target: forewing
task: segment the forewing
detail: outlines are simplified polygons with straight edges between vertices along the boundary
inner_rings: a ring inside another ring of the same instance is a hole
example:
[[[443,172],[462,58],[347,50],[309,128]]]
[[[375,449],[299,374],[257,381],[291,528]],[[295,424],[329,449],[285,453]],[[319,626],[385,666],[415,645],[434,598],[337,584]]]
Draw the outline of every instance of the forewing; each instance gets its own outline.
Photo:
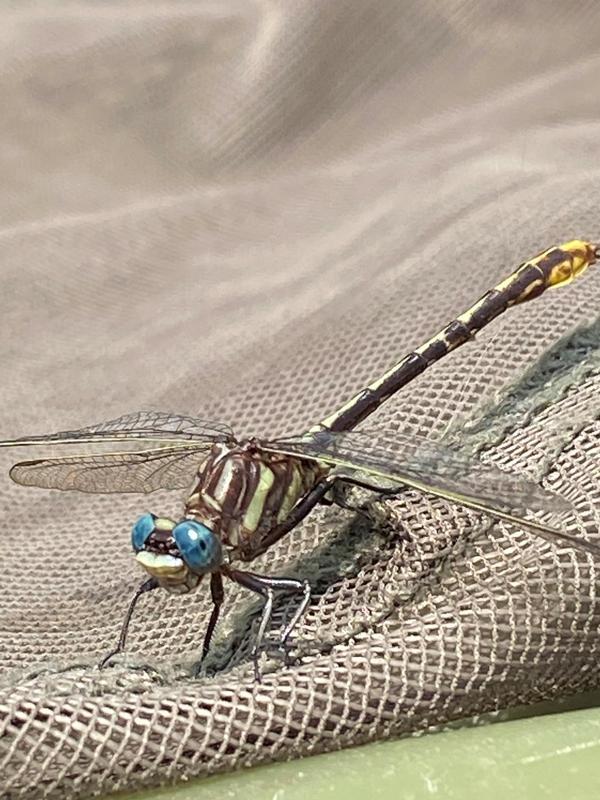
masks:
[[[209,445],[194,444],[190,446],[167,447],[138,451],[46,458],[20,462],[13,466],[10,472],[12,479],[21,485],[95,493],[135,492],[146,493],[161,489],[183,489],[187,488],[204,457]]]
[[[228,425],[221,423],[212,423],[191,416],[179,415],[168,412],[146,411],[136,411],[114,419],[75,430],[63,431],[51,434],[26,436],[15,439],[0,441],[0,447],[23,446],[45,444],[73,444],[124,441],[159,441],[167,443],[230,441],[233,437],[233,432]]]
[[[492,465],[465,455],[438,442],[422,437],[362,431],[343,432],[322,431],[293,439],[281,439],[274,445],[345,467],[366,471],[388,482],[412,484],[418,482],[428,487],[428,491],[437,495],[440,491],[467,498],[502,511],[545,511],[565,514],[571,508],[568,502],[525,477],[508,473]]]
[[[324,430],[294,438],[282,439],[269,444],[270,448],[328,463],[339,468],[345,473],[359,472],[367,473],[373,484],[386,488],[396,485],[405,485],[530,529],[546,538],[563,541],[599,555],[600,548],[542,522],[528,518],[529,512],[545,512],[552,516],[552,523],[564,518],[573,509],[568,501],[548,491],[529,479],[508,473],[492,465],[465,455],[438,442],[422,437],[384,434],[380,431],[353,431],[333,432]]]

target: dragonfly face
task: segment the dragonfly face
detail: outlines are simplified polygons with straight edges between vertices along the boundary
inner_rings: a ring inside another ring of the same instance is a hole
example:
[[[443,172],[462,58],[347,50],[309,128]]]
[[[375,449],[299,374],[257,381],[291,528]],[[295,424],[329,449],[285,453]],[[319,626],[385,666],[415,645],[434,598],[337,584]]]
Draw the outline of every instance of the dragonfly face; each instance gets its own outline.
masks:
[[[217,569],[223,562],[223,553],[220,540],[207,526],[195,520],[187,519],[177,523],[170,519],[157,517],[150,512],[140,517],[133,527],[131,539],[137,562],[158,582],[160,586],[173,593],[184,593],[192,590],[198,585],[204,575]]]

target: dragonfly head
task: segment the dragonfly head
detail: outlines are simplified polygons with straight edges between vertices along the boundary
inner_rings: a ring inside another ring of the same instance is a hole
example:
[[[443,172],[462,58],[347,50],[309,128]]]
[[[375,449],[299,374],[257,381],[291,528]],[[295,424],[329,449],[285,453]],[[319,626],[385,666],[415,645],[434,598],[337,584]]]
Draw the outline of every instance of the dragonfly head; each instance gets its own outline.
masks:
[[[195,520],[186,519],[177,523],[172,520],[147,513],[140,517],[133,527],[131,541],[138,563],[165,588],[175,591],[188,591],[199,583],[203,575],[217,569],[223,560],[223,555],[220,540],[207,526]]]

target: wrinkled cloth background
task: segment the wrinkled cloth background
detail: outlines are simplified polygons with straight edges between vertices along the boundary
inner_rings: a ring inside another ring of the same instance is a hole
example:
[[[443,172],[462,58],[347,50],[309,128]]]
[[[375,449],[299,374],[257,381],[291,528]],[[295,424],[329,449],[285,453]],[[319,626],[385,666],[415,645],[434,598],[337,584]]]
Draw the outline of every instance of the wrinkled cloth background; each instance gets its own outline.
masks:
[[[171,410],[229,422],[239,434],[294,433],[324,415],[467,306],[524,259],[563,239],[600,237],[600,7],[595,3],[412,1],[199,2],[19,3],[2,7],[0,31],[0,433],[10,436],[73,428],[139,409]],[[372,525],[343,511],[321,510],[252,567],[258,572],[310,577],[314,601],[297,632],[295,665],[263,659],[263,684],[254,685],[248,657],[261,605],[231,586],[210,665],[213,675],[190,679],[209,610],[207,589],[181,599],[161,593],[144,598],[132,626],[127,656],[102,674],[91,667],[114,645],[128,599],[141,579],[129,550],[129,527],[141,512],[178,515],[179,494],[90,496],[12,486],[6,472],[12,462],[31,453],[0,451],[2,530],[0,541],[0,790],[2,798],[73,797],[143,786],[331,749],[438,725],[471,714],[598,686],[597,566],[592,558],[410,492],[392,503],[374,504]],[[507,468],[537,478],[575,503],[569,530],[593,539],[600,525],[599,274],[592,269],[583,280],[510,312],[387,404],[368,425],[449,438]],[[294,602],[283,598],[272,621],[275,634]]]

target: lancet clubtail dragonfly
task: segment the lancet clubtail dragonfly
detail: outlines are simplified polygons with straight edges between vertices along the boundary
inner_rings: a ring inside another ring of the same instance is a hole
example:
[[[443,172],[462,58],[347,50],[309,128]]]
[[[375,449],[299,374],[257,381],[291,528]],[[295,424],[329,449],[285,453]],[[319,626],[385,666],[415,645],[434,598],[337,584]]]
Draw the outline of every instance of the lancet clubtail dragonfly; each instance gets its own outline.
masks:
[[[150,576],[138,587],[127,610],[117,647],[101,662],[102,666],[125,648],[128,627],[137,602],[144,593],[161,587],[172,593],[190,593],[209,575],[213,608],[204,638],[201,662],[208,652],[224,598],[223,577],[263,596],[265,603],[252,654],[258,676],[257,658],[271,615],[275,591],[296,592],[302,594],[295,613],[281,634],[279,644],[285,652],[290,635],[309,605],[311,593],[308,581],[259,575],[239,568],[239,562],[251,562],[294,528],[317,504],[337,495],[330,490],[345,483],[376,491],[410,487],[529,530],[546,539],[600,555],[600,548],[528,515],[533,511],[560,513],[571,508],[567,502],[526,479],[505,472],[426,438],[397,435],[387,437],[353,429],[382,403],[435,362],[470,339],[507,308],[539,297],[546,289],[569,283],[600,257],[599,245],[577,240],[546,250],[521,266],[435,335],[303,435],[270,441],[253,438],[237,441],[228,425],[207,423],[194,417],[156,412],[138,412],[82,429],[2,441],[1,446],[121,442],[130,441],[144,448],[117,452],[42,458],[20,462],[11,468],[11,477],[22,485],[88,492],[148,492],[193,486],[179,522],[146,512],[133,526],[131,540],[137,562]]]

